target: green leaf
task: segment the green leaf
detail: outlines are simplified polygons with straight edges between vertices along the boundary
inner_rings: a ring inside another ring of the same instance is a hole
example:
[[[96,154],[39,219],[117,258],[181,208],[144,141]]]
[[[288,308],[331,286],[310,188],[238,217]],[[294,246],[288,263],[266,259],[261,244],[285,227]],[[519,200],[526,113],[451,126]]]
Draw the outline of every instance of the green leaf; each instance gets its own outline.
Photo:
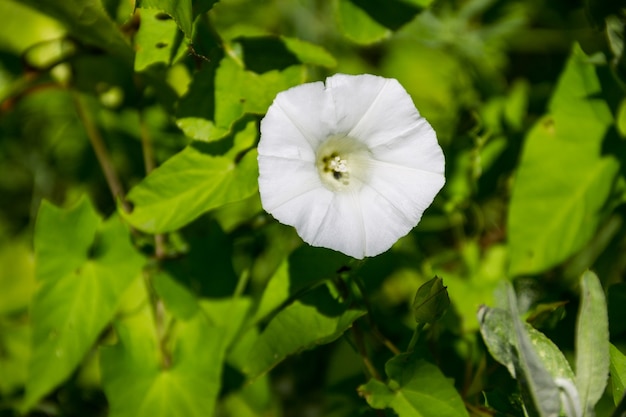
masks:
[[[422,285],[421,285],[416,294],[412,307],[415,319],[417,323],[428,324],[432,324],[443,316],[450,304],[450,300],[446,289],[443,285],[443,280],[436,276]]]
[[[230,346],[242,327],[246,322],[252,303],[250,299],[241,297],[242,298],[231,298],[216,300],[202,300],[200,303],[202,310],[212,325],[223,329],[224,333],[222,337],[226,346]]]
[[[156,9],[161,11],[172,17],[188,39],[193,38],[193,24],[197,16],[210,10],[218,0],[139,0],[139,7],[144,8]]]
[[[482,305],[478,313],[481,334],[490,353],[496,360],[507,368],[512,377],[516,376],[514,361],[517,354],[514,343],[515,337],[512,318],[508,311],[498,308],[491,308]],[[554,343],[542,333],[524,322],[525,329],[532,345],[546,370],[550,373],[553,379],[560,378],[574,380],[575,376],[566,358]]]
[[[215,74],[208,68],[196,73],[188,92],[180,101],[176,121],[179,128],[188,136],[196,140],[209,141],[219,140],[228,134],[236,121],[246,114],[264,114],[278,93],[302,82],[305,74],[302,66],[293,65],[281,71],[273,70],[260,74],[245,70],[240,63],[228,56],[221,60]]]
[[[35,271],[33,258],[31,250],[26,244],[14,240],[11,244],[5,245],[0,248],[0,289],[0,316],[21,310],[25,310],[28,306],[35,289]]]
[[[437,367],[421,359],[417,359],[409,354],[401,354],[388,361],[385,367],[389,380],[387,384],[373,379],[358,388],[359,394],[364,397],[373,408],[379,409],[392,408],[399,417],[428,417],[432,416],[447,417],[469,416],[462,400],[451,381],[445,377]]]
[[[593,409],[604,392],[607,382],[607,378],[609,371],[609,343],[608,318],[605,295],[598,277],[592,271],[586,271],[581,278],[581,303],[579,309],[576,332],[576,382],[580,395],[583,408],[587,415],[592,415]]]
[[[161,11],[150,9],[145,9],[141,11],[141,23],[134,39],[136,54],[134,66],[135,71],[141,71],[154,64],[162,64],[169,65],[184,53],[185,49],[178,35],[178,28],[175,22],[170,19],[163,19]]]
[[[24,408],[28,409],[71,374],[112,317],[126,288],[140,274],[144,261],[130,243],[128,230],[117,217],[113,217],[103,224],[87,199],[83,198],[77,205],[68,210],[61,210],[43,201],[38,215],[35,233],[36,275],[40,287],[32,303],[33,341],[34,350],[30,365],[30,375],[26,385]]]
[[[372,19],[368,13],[354,4],[351,0],[334,0],[334,12],[339,27],[348,38],[359,44],[371,44],[382,40],[390,36],[391,32],[388,28]]]
[[[351,326],[353,321],[365,314],[363,310],[350,309],[333,299],[326,287],[320,286],[281,311],[270,321],[253,346],[249,354],[248,364],[244,365],[243,371],[251,378],[255,378],[267,372],[289,355],[323,344],[329,343],[340,337],[343,332]]]
[[[256,309],[253,320],[255,322],[262,319],[300,292],[326,279],[336,276],[337,271],[349,262],[348,258],[341,253],[323,248],[318,248],[305,245],[299,248],[286,260],[280,265],[270,279]]]
[[[616,406],[624,396],[626,383],[626,356],[612,344],[610,344],[610,371],[613,399]]]
[[[28,376],[28,365],[30,360],[32,348],[31,349],[32,326],[28,323],[24,323],[0,320],[0,376],[0,397],[8,397],[24,386]]]
[[[209,417],[213,415],[217,398],[220,388],[225,346],[221,329],[211,326],[202,314],[198,314],[188,321],[177,321],[169,337],[171,351],[159,352],[160,343],[156,335],[155,325],[148,305],[143,303],[144,307],[114,324],[120,341],[116,346],[103,349],[101,353],[101,364],[103,385],[110,407],[109,416],[114,417],[176,417],[182,415],[192,417]]]
[[[526,409],[531,416],[551,417],[559,415],[560,407],[560,392],[552,377],[543,364],[538,354],[535,350],[527,333],[519,317],[517,306],[517,300],[512,285],[506,284],[508,305],[513,324],[513,338],[516,350],[513,360],[517,378],[519,382]]]
[[[295,38],[281,36],[281,39],[289,50],[296,56],[301,63],[306,64],[317,65],[329,68],[335,67],[338,64],[336,60],[330,53],[320,46]]]
[[[602,219],[602,210],[611,192],[613,182],[619,170],[618,160],[603,153],[603,143],[613,121],[610,109],[605,101],[599,98],[602,90],[597,67],[591,64],[580,48],[576,46],[559,81],[550,105],[550,114],[538,122],[528,134],[514,185],[508,220],[509,240],[511,259],[510,271],[514,274],[526,274],[540,272],[561,262],[581,249],[593,235]]]
[[[130,64],[133,58],[133,51],[115,23],[109,17],[104,10],[99,0],[22,0],[21,3],[35,9],[40,12],[52,17],[63,23],[68,30],[75,38],[90,44],[100,47],[113,55],[121,57]]]
[[[538,355],[546,370],[552,375],[553,379],[561,378],[573,381],[575,380],[575,375],[567,359],[558,347],[546,336],[544,334],[527,323],[524,323],[526,330],[534,349]]]
[[[169,312],[178,319],[187,320],[193,317],[198,310],[198,301],[194,295],[186,288],[169,275],[166,271],[157,271],[152,276],[152,284],[157,294],[163,301]]]
[[[17,55],[21,55],[29,48],[40,43],[44,44],[49,41],[61,38],[66,34],[64,29],[60,23],[53,19],[17,1],[6,0],[0,3],[0,14],[4,17],[3,22],[3,29],[0,33],[0,48],[5,51],[9,51]]]
[[[478,313],[478,320],[480,324],[480,329],[483,340],[493,358],[498,362],[507,368],[511,376],[515,378],[516,374],[513,361],[515,353],[515,348],[512,337],[513,333],[513,326],[511,317],[508,311],[498,308],[490,308],[486,306],[480,306]]]
[[[192,147],[188,147],[155,170],[129,192],[128,199],[135,206],[130,214],[121,212],[124,218],[135,227],[150,233],[159,233],[176,230],[186,225],[205,212],[229,203],[245,199],[257,191],[258,164],[256,150],[248,151],[238,163],[226,156],[214,156],[203,153]],[[257,134],[254,124],[250,123],[239,135],[253,137]]]

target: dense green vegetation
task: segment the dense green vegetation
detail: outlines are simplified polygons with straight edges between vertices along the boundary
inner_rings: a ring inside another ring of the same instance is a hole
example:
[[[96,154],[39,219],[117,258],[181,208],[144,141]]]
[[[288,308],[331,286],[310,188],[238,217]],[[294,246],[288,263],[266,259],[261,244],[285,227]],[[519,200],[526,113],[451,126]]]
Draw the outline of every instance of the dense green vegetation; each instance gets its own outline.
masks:
[[[302,416],[622,416],[626,373],[626,121],[624,36],[626,11],[615,1],[397,0],[7,0],[0,3],[0,246],[0,416],[109,416],[113,417]],[[263,211],[258,191],[257,148],[260,122],[278,92],[337,73],[378,75],[399,80],[435,131],[446,158],[446,183],[416,228],[383,254],[359,262],[333,250],[307,246],[294,231]]]

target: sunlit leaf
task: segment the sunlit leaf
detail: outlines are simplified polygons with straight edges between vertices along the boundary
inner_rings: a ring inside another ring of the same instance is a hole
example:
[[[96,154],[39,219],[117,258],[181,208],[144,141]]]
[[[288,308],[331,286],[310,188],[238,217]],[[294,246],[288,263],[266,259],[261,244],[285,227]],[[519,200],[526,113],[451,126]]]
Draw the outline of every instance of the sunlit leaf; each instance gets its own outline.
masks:
[[[11,0],[7,0],[0,3],[0,12],[4,19],[3,31],[0,34],[0,48],[4,50],[8,50],[20,55],[28,48],[38,43],[48,41],[62,37],[66,32],[61,24],[45,15],[41,14],[34,9],[21,4],[21,2]]]
[[[296,56],[301,63],[306,64],[317,65],[327,67],[333,67],[337,65],[337,62],[333,56],[321,46],[304,41],[297,38],[282,36],[281,39],[289,50]]]
[[[198,301],[190,291],[173,278],[165,271],[157,271],[152,276],[152,284],[156,292],[163,301],[168,309],[174,317],[185,320],[192,318],[198,310]]]
[[[592,271],[586,271],[581,278],[581,302],[578,316],[576,334],[576,382],[580,395],[583,408],[586,412],[591,411],[604,392],[609,371],[609,341],[607,307],[603,288],[597,276]]]
[[[147,232],[156,233],[175,230],[189,223],[205,212],[225,204],[245,199],[254,193],[257,189],[258,166],[256,160],[256,150],[248,151],[239,162],[234,162],[232,158],[224,156],[215,156],[203,153],[192,147],[188,147],[171,158],[153,172],[129,192],[128,199],[134,206],[132,213],[123,215],[132,225]],[[238,134],[255,136],[254,124],[249,124],[247,128]]]
[[[210,10],[218,0],[141,0],[138,2],[140,8],[149,8],[159,10],[172,17],[180,28],[185,34],[187,38],[191,39],[193,35],[193,25],[194,21],[197,16]]]
[[[446,378],[436,366],[408,354],[401,354],[388,361],[385,367],[389,380],[387,384],[374,379],[359,387],[359,394],[364,397],[373,408],[380,409],[391,408],[400,417],[426,417],[433,416],[448,417],[469,416],[461,398],[455,389],[452,381]]]
[[[201,313],[188,321],[177,321],[172,331],[167,351],[162,351],[163,346],[158,339],[152,315],[148,307],[145,303],[143,308],[114,323],[120,341],[116,346],[103,349],[101,355],[101,362],[104,389],[110,404],[109,416],[114,417],[146,417],[151,416],[174,417],[183,415],[193,417],[209,417],[213,415],[217,396],[221,385],[222,363],[224,354],[223,331],[210,325]]]
[[[134,249],[129,240],[129,232],[117,217],[113,217],[103,224],[87,199],[82,198],[77,205],[68,210],[61,210],[45,202],[41,204],[35,232],[36,276],[40,286],[32,303],[33,343],[34,347],[26,389],[24,408],[28,409],[53,388],[69,376],[98,337],[103,328],[111,319],[125,290],[140,272],[144,260]]]
[[[12,244],[0,247],[0,290],[0,316],[27,308],[35,288],[35,281],[34,262],[33,255],[30,248],[25,244],[15,240]]]
[[[511,256],[511,273],[516,274],[540,272],[564,260],[582,248],[593,234],[602,218],[602,209],[611,192],[613,181],[619,169],[619,163],[614,157],[604,154],[603,145],[613,119],[607,103],[597,96],[602,89],[596,68],[577,46],[573,52],[560,79],[550,105],[550,114],[539,121],[526,137],[525,147],[515,181],[508,219],[509,241]]]
[[[626,356],[612,344],[610,344],[610,371],[612,391],[613,399],[616,406],[624,396],[626,383]]]
[[[246,297],[239,297],[237,298],[227,298],[219,300],[202,300],[200,304],[204,314],[206,315],[211,325],[223,329],[223,339],[225,346],[229,346],[243,326],[247,319],[251,305],[251,300]]]
[[[186,135],[194,139],[205,141],[215,141],[224,137],[231,129],[234,123],[245,114],[264,114],[278,92],[285,90],[300,83],[304,80],[303,66],[291,66],[281,71],[277,70],[272,70],[259,74],[244,69],[240,64],[230,57],[225,57],[220,63],[214,76],[209,68],[196,73],[189,89],[189,93],[182,98],[177,113],[177,124]]]
[[[121,57],[129,63],[132,61],[133,53],[129,43],[125,39],[115,23],[111,20],[102,7],[99,0],[24,0],[20,2],[58,20],[78,39],[86,43],[101,47],[112,55]]]
[[[169,65],[184,52],[185,48],[183,47],[182,38],[177,38],[178,27],[174,21],[170,19],[162,19],[162,13],[157,10],[151,9],[143,9],[140,14],[141,18],[141,24],[135,36],[134,41],[136,49],[136,54],[134,66],[135,71],[142,71],[151,65],[159,63]]]
[[[346,36],[350,39],[358,43],[365,44],[375,43],[390,36],[391,32],[388,28],[372,19],[368,13],[356,5],[350,0],[334,0],[334,9],[336,18],[339,26]]]
[[[32,349],[31,345],[32,327],[29,323],[24,323],[5,321],[0,321],[0,355],[0,383],[0,396],[8,396],[15,393],[19,389],[23,387],[27,380],[28,372],[28,367]]]

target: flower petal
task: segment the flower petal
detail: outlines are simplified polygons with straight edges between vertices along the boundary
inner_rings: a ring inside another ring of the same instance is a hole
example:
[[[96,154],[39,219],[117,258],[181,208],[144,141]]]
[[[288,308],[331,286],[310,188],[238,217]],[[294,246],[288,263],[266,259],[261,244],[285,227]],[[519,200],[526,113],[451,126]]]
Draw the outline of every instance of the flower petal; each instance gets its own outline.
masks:
[[[284,223],[283,219],[275,215],[274,211],[279,207],[283,206],[286,202],[310,191],[320,188],[324,188],[322,184],[316,169],[314,163],[305,160],[293,159],[272,156],[258,155],[259,171],[259,188],[262,204],[265,210],[271,213],[280,221]]]
[[[445,161],[443,153],[437,141],[435,132],[430,125],[425,119],[421,119],[407,131],[386,142],[370,148],[373,157],[377,160],[407,167],[416,168],[425,171],[442,174],[444,173]]]
[[[363,211],[362,203],[357,192],[345,192],[341,193],[334,193],[325,215],[315,234],[312,238],[298,230],[301,237],[308,243],[314,246],[319,246],[333,249],[358,259],[362,259],[365,255],[366,243],[365,227],[362,215]]]
[[[397,80],[367,74],[355,76],[338,74],[326,79],[326,85],[333,97],[336,109],[337,119],[336,133],[358,138],[371,148],[375,147],[403,134],[423,120],[419,114],[410,96]]]
[[[370,161],[370,179],[364,188],[373,190],[377,196],[364,191],[362,199],[369,199],[363,202],[364,207],[369,209],[375,207],[386,207],[387,215],[378,214],[379,218],[372,217],[372,230],[377,228],[386,227],[403,232],[396,239],[408,233],[420,220],[424,211],[426,210],[445,183],[445,179],[442,173],[436,173],[378,161]]]
[[[334,106],[322,82],[315,82],[294,87],[278,94],[261,123],[261,140],[258,148],[259,154],[314,161],[316,148],[329,134],[334,118]]]

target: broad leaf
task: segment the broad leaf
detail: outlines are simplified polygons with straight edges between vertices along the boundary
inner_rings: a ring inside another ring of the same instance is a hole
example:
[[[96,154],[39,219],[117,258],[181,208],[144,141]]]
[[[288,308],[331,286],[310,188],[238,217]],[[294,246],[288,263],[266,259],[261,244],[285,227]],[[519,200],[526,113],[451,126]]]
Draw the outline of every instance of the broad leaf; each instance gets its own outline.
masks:
[[[198,300],[186,287],[177,281],[165,271],[156,271],[152,276],[152,284],[156,293],[163,301],[169,312],[177,319],[187,320],[194,316],[198,310]]]
[[[223,331],[210,325],[202,314],[198,314],[188,321],[177,321],[169,338],[168,349],[158,340],[151,312],[146,303],[144,307],[114,324],[119,338],[118,345],[103,349],[101,355],[101,364],[104,389],[110,405],[109,416],[114,417],[176,417],[182,415],[192,417],[209,417],[213,415],[217,397],[220,389],[224,352]]]
[[[203,153],[192,147],[188,147],[171,158],[153,172],[129,192],[128,199],[135,206],[130,214],[121,213],[131,224],[139,229],[152,233],[158,233],[175,230],[189,223],[205,212],[231,202],[242,200],[252,195],[257,189],[258,166],[256,159],[256,150],[248,151],[239,162],[235,163],[232,157],[224,156],[215,156]],[[238,134],[254,138],[255,129],[253,124],[249,124],[247,128]]]
[[[31,350],[32,326],[28,323],[21,323],[16,321],[0,320],[0,329],[0,363],[0,396],[6,398],[15,393],[24,386],[28,376],[28,366],[31,354]]]
[[[391,31],[383,25],[373,20],[367,12],[356,5],[350,0],[334,0],[334,10],[338,26],[347,37],[355,42],[362,44],[371,44],[383,40],[391,35]]]
[[[178,28],[175,22],[170,19],[163,19],[162,15],[159,11],[151,9],[145,9],[141,11],[141,24],[134,38],[136,50],[136,55],[134,65],[135,71],[141,71],[154,64],[162,64],[169,65],[178,57],[185,52],[182,42],[182,37],[178,37]]]
[[[388,384],[372,379],[366,384],[359,387],[359,394],[364,397],[373,408],[379,409],[392,408],[399,417],[428,417],[432,416],[445,417],[455,417],[468,415],[463,403],[451,380],[447,379],[436,366],[407,354],[401,354],[388,361],[385,367],[389,380]]]
[[[598,97],[602,88],[598,74],[598,69],[577,46],[573,52],[560,79],[550,105],[550,114],[539,121],[526,137],[525,146],[514,185],[508,220],[509,240],[511,259],[510,271],[514,274],[536,273],[556,265],[582,248],[594,234],[602,217],[602,210],[611,192],[613,181],[619,171],[619,163],[615,158],[603,153],[603,144],[613,120],[610,110],[606,102]]]
[[[317,65],[331,68],[336,66],[337,62],[333,56],[323,48],[321,46],[304,41],[297,38],[282,36],[281,39],[289,50],[297,57],[300,62],[304,64]]]
[[[122,57],[130,64],[133,58],[133,51],[117,26],[108,16],[102,6],[100,0],[22,0],[21,3],[33,8],[40,12],[52,17],[63,23],[70,33],[85,43],[100,47],[113,55]]]
[[[318,248],[305,245],[296,250],[292,255],[279,266],[269,281],[254,314],[253,321],[257,321],[265,317],[292,297],[307,288],[336,275],[336,271],[348,263],[349,259],[341,253],[323,248]]]
[[[293,65],[281,71],[273,70],[260,74],[244,69],[240,63],[227,56],[221,61],[214,75],[210,67],[196,73],[189,89],[189,93],[182,98],[177,113],[177,124],[186,135],[196,140],[209,141],[219,140],[228,134],[236,121],[246,114],[264,114],[277,94],[304,81],[304,66]]]
[[[626,383],[626,356],[612,344],[610,346],[610,371],[613,399],[616,406],[624,396]]]
[[[581,276],[581,302],[578,316],[576,334],[576,382],[580,395],[583,408],[586,413],[592,412],[595,405],[601,397],[606,387],[609,370],[609,341],[607,308],[604,292],[600,282],[594,272],[588,271]]]
[[[25,310],[28,306],[35,289],[35,279],[34,264],[31,249],[25,243],[14,241],[10,244],[0,247],[0,289],[0,316],[22,310]]]
[[[224,333],[222,337],[226,347],[229,347],[245,323],[249,313],[251,305],[251,299],[244,297],[230,298],[216,300],[202,300],[200,303],[202,310],[212,325],[223,329]]]
[[[351,326],[353,321],[365,314],[363,310],[350,309],[333,299],[326,288],[322,286],[304,296],[281,311],[272,319],[256,341],[249,354],[248,362],[243,368],[243,372],[252,378],[262,375],[290,355],[323,344],[329,343],[337,339],[347,329]]]
[[[172,17],[188,39],[191,39],[193,35],[193,24],[197,16],[210,10],[218,0],[139,0],[139,7],[159,10]]]
[[[29,408],[72,373],[113,315],[126,288],[141,271],[144,260],[135,250],[129,240],[129,232],[116,216],[103,224],[87,199],[82,199],[76,206],[68,210],[61,210],[45,202],[41,205],[35,230],[36,276],[40,286],[32,303],[33,341],[34,348],[26,390],[24,409]]]

